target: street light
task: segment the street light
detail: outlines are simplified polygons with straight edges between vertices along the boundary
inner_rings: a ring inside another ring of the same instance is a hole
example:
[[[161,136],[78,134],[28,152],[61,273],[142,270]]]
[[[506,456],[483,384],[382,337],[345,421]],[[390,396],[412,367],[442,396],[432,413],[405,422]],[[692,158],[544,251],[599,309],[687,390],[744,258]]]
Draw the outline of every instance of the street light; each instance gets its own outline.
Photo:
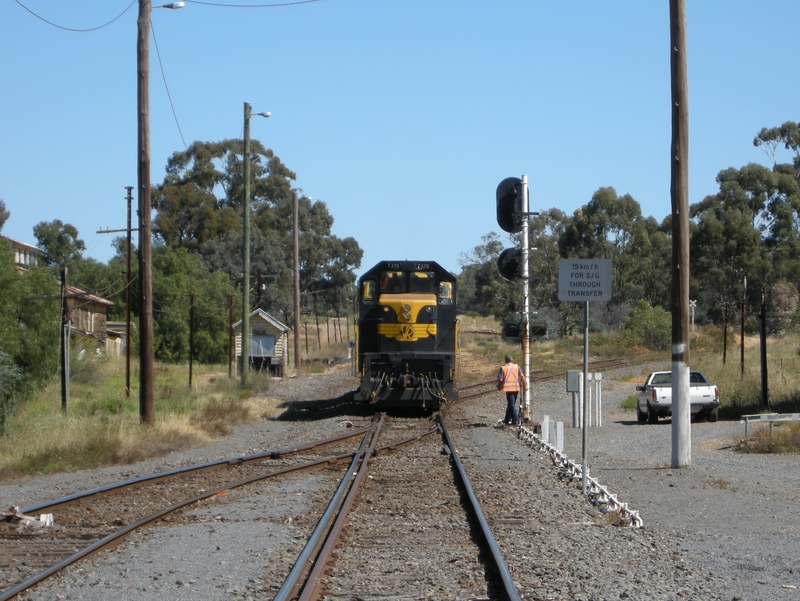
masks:
[[[249,326],[250,302],[249,298],[250,278],[250,119],[252,115],[252,110],[249,102],[244,102],[244,164],[243,168],[244,186],[243,219],[243,248],[242,252],[243,268],[242,330],[241,338],[242,356],[241,383],[244,387],[247,383],[250,353],[249,342],[250,335]],[[255,114],[266,118],[270,117],[270,112],[263,112]]]
[[[151,230],[150,158],[149,129],[149,37],[152,6],[151,0],[139,0],[137,43],[137,97],[138,119],[138,198],[139,236],[139,273],[141,293],[140,326],[140,422],[149,425],[154,425],[153,313],[152,308]],[[175,2],[157,7],[175,9],[184,7],[184,2]]]

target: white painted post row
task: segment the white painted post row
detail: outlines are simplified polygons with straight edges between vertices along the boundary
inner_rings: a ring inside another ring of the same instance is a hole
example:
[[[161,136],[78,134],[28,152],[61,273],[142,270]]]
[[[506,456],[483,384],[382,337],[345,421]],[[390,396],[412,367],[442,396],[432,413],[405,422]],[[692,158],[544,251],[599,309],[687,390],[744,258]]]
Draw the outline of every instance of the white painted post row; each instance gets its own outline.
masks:
[[[554,447],[559,453],[563,453],[564,443],[564,426],[563,422],[558,422],[552,421],[548,415],[544,415],[542,423],[542,440],[546,443]]]
[[[587,387],[589,408],[588,417],[590,428],[593,422],[595,426],[602,426],[602,373],[587,373],[587,378],[589,382],[593,382],[594,386],[591,385]],[[573,411],[577,408],[577,415],[573,414],[573,427],[583,428],[583,374],[579,373],[581,384],[580,389],[577,393],[573,392],[573,395],[577,395],[577,407],[573,397]],[[594,414],[594,421],[592,417]]]

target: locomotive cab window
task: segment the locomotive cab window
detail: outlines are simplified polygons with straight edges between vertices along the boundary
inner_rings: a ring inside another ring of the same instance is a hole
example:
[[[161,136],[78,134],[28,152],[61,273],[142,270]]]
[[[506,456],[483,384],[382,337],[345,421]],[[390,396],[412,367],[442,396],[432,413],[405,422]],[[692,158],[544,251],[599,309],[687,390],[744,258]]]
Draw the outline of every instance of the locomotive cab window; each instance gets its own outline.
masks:
[[[375,282],[370,280],[365,280],[362,284],[362,302],[366,304],[375,304]]]
[[[453,304],[453,286],[452,282],[440,282],[438,292],[438,301],[440,305],[449,305]]]
[[[399,271],[386,271],[381,274],[380,293],[398,294],[406,292],[406,273]]]
[[[435,289],[435,280],[433,272],[427,272],[418,271],[410,273],[410,293],[434,293]]]

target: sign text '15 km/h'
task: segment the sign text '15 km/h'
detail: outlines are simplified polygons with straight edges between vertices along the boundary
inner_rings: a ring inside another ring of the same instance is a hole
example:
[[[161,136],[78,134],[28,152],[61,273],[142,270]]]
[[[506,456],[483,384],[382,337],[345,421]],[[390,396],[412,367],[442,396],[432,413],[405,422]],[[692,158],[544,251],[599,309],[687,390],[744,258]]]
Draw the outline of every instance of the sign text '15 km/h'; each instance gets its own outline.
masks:
[[[612,277],[611,272],[611,260],[603,259],[564,259],[559,261],[558,300],[565,302],[583,302],[596,301],[607,302],[611,300]]]

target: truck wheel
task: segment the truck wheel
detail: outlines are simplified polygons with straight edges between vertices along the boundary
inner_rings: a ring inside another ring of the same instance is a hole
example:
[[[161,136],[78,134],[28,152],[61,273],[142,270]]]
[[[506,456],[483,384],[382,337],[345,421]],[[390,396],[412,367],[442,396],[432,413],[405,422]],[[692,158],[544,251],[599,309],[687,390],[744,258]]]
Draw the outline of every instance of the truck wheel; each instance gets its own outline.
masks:
[[[643,423],[647,421],[647,414],[646,412],[642,412],[638,405],[638,403],[636,409],[637,415],[637,419],[639,423]]]
[[[656,424],[658,421],[658,414],[652,410],[652,409],[648,403],[647,414],[647,420],[649,424]]]
[[[707,413],[707,421],[710,422],[717,422],[718,420],[718,408],[714,408]]]

